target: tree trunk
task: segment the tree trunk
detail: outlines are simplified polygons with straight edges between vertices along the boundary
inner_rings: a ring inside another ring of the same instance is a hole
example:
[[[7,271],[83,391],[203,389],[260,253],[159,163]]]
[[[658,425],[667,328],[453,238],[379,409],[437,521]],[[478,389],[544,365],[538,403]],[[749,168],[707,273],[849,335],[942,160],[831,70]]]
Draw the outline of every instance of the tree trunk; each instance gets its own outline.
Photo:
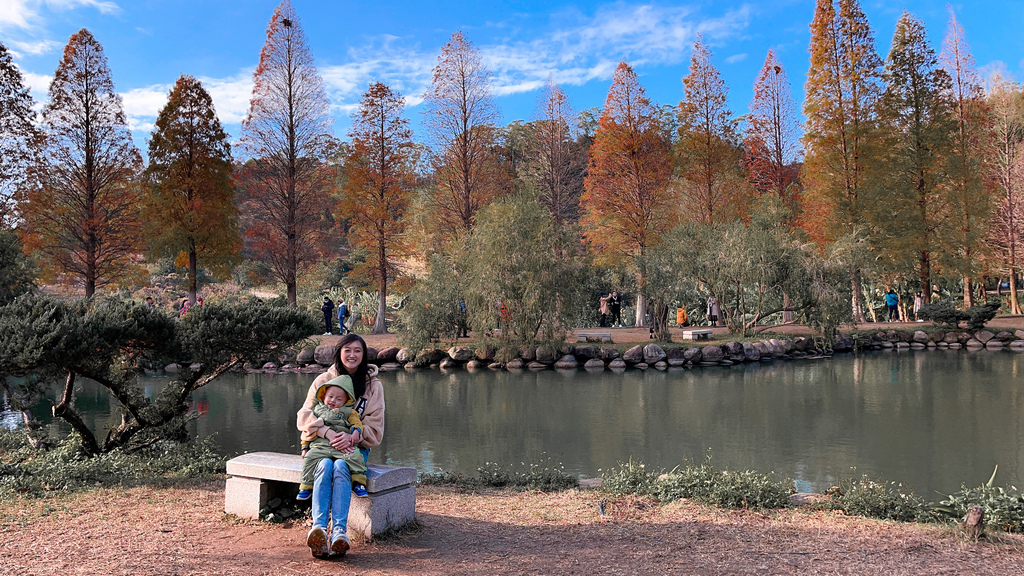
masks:
[[[188,278],[189,280],[189,299],[190,305],[195,306],[197,299],[197,257],[194,245],[189,252]]]
[[[790,311],[791,303],[787,293],[783,290],[783,306],[785,309],[783,313],[783,323],[789,323],[793,322],[795,317],[794,313],[791,309]]]
[[[635,327],[647,326],[646,317],[646,301],[644,296],[641,294],[637,296],[636,313],[636,318]]]
[[[973,296],[971,288],[971,283],[970,278],[967,274],[963,274],[963,294],[964,308],[966,309],[974,305],[972,301]],[[929,286],[926,294],[930,295],[931,291]]]
[[[1016,271],[1013,266],[1010,269],[1010,296],[1011,314],[1015,315],[1019,315],[1022,313],[1019,301],[1018,299],[1016,279]]]
[[[852,298],[852,315],[854,323],[864,323],[864,318],[863,309],[860,302],[861,282],[859,272],[855,271],[851,274]]]
[[[97,440],[92,432],[71,405],[75,380],[75,376],[74,372],[69,372],[67,376],[64,388],[62,392],[60,402],[54,405],[52,412],[54,416],[62,419],[70,425],[81,437],[83,448],[91,455],[97,455],[100,451]]]
[[[388,286],[387,270],[383,244],[380,247],[380,265],[379,272],[381,280],[380,279],[379,301],[377,313],[374,324],[371,331],[372,334],[383,334],[387,333],[386,316],[386,302]]]

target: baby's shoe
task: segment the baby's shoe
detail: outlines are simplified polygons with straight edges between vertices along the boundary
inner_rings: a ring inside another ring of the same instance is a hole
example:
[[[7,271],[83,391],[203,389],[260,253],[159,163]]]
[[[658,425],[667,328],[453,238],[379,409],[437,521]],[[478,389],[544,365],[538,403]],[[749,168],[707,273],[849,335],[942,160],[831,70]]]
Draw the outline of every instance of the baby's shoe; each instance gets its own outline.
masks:
[[[299,491],[296,497],[296,500],[301,501],[305,501],[311,498],[312,489],[304,489]]]
[[[355,483],[353,486],[353,493],[358,497],[367,497],[368,493],[366,488],[363,484]]]

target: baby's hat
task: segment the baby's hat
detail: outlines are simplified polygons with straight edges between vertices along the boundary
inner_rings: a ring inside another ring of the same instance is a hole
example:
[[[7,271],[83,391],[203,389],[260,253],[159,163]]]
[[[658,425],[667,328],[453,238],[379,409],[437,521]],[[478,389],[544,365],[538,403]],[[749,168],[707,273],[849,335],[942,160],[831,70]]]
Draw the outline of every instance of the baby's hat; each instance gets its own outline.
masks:
[[[340,375],[323,384],[317,389],[316,396],[320,401],[324,401],[327,388],[331,386],[337,386],[342,388],[347,393],[349,398],[355,398],[353,382],[348,375]]]

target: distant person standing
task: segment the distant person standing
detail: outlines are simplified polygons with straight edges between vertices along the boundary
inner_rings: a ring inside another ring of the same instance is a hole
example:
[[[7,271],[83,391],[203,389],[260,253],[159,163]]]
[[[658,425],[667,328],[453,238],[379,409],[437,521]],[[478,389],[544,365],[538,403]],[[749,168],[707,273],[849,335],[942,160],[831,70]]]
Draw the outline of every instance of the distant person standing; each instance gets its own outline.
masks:
[[[915,320],[919,320],[918,315],[920,310],[923,305],[924,291],[920,291],[915,295],[914,306],[914,312]]]
[[[607,318],[610,314],[610,309],[609,304],[610,296],[606,293],[602,292],[599,301],[600,323],[600,327],[606,328]]]
[[[681,327],[689,326],[687,310],[683,307],[678,307],[676,311],[676,317],[677,325]]]
[[[323,335],[332,335],[332,321],[334,309],[334,302],[327,296],[325,296],[322,304],[321,309],[325,323],[326,331]]]
[[[885,301],[888,308],[888,321],[893,322],[899,321],[898,307],[899,301],[899,297],[891,287],[885,295]]]
[[[713,327],[718,326],[719,319],[721,315],[721,308],[719,303],[714,296],[710,296],[707,302],[707,309],[706,311],[709,323]]]
[[[618,291],[613,291],[608,301],[609,310],[611,315],[611,327],[622,327],[621,318],[621,299],[617,292]]]
[[[337,308],[337,316],[339,320],[339,334],[343,335],[347,332],[352,332],[346,325],[346,322],[350,315],[350,311],[346,302],[343,298]]]

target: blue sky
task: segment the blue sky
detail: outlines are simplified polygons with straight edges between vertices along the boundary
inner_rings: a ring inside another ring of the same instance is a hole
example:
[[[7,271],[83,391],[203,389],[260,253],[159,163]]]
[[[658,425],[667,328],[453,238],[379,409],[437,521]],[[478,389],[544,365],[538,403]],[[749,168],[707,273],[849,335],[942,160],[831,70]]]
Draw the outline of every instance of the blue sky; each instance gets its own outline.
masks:
[[[808,65],[809,26],[815,5],[814,0],[649,2],[565,2],[493,0],[489,2],[373,2],[345,0],[292,0],[331,98],[337,136],[345,139],[352,110],[371,81],[383,81],[407,96],[407,113],[420,139],[421,97],[429,83],[438,52],[454,31],[461,30],[479,49],[494,75],[493,90],[504,121],[533,119],[540,90],[549,75],[564,87],[576,111],[602,105],[615,65],[622,59],[633,65],[652,100],[660,104],[678,104],[695,34],[702,33],[728,86],[732,112],[746,114],[754,80],[769,47],[775,49],[788,72],[799,107]],[[0,0],[0,39],[13,53],[37,100],[41,102],[68,37],[82,27],[88,28],[105,48],[116,88],[122,94],[137,143],[143,147],[168,90],[181,73],[198,77],[210,91],[224,126],[235,138],[247,109],[252,73],[265,37],[266,26],[277,0]],[[1004,0],[952,2],[979,67],[1021,79],[1024,75],[1024,2]],[[911,0],[901,2],[862,0],[883,59],[899,14],[906,9],[925,22],[933,47],[939,52],[948,21],[946,2]]]

